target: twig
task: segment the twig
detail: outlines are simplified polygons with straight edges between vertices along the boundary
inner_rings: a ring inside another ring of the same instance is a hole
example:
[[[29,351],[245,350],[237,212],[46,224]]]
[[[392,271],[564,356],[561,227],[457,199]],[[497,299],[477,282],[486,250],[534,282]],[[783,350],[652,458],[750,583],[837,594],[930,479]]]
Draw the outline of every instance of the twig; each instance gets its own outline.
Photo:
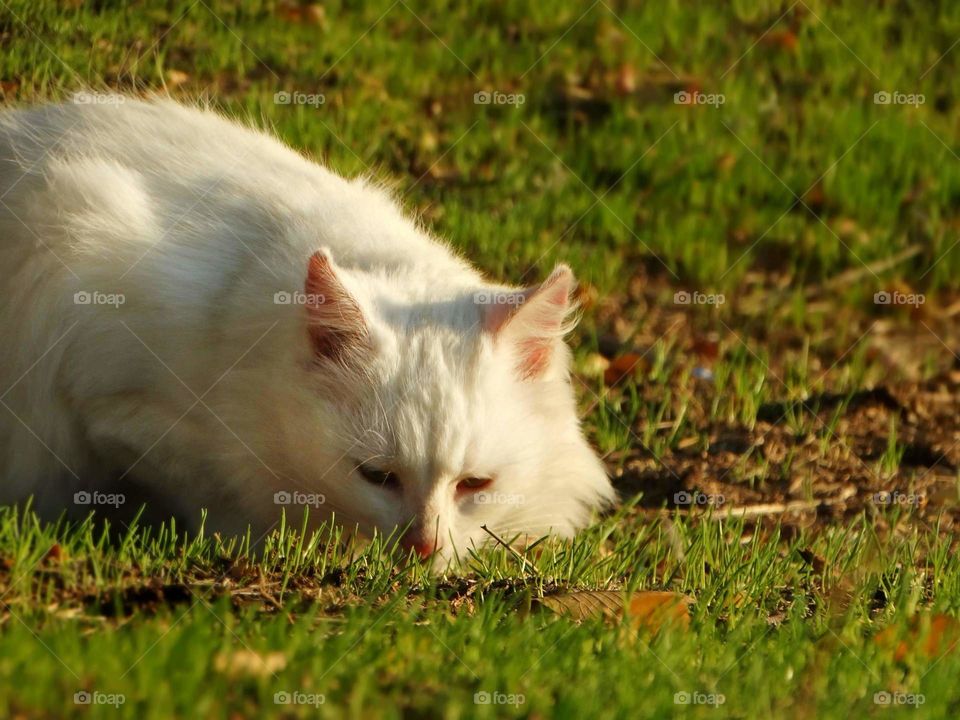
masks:
[[[914,244],[894,255],[860,267],[850,269],[839,274],[828,280],[819,286],[814,286],[808,289],[805,294],[809,297],[813,296],[824,290],[847,286],[868,276],[880,274],[913,257],[922,251],[922,245]]]
[[[829,504],[823,500],[805,500],[803,501],[793,501],[785,503],[767,503],[727,508],[715,511],[712,516],[722,519],[763,516],[769,515],[784,514],[797,511],[808,511],[817,509],[821,504]]]
[[[653,513],[669,517],[677,513],[688,516],[702,517],[706,519],[725,519],[784,514],[792,512],[805,512],[815,510],[822,506],[838,505],[845,502],[847,498],[829,499],[801,500],[782,503],[765,503],[733,507],[721,509],[714,508],[713,512],[685,511],[678,508],[665,509],[656,509]]]
[[[534,575],[540,576],[537,569],[533,564],[528,562],[524,555],[521,554],[508,543],[499,537],[485,525],[481,525],[481,529],[491,536],[496,542],[504,547],[516,558],[520,561],[522,570],[526,571],[528,564]]]

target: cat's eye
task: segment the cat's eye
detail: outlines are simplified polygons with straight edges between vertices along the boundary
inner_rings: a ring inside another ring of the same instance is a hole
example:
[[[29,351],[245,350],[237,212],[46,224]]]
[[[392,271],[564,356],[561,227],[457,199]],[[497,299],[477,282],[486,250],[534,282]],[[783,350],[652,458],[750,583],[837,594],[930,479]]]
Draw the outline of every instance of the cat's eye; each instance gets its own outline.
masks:
[[[394,473],[389,471],[379,469],[363,463],[357,463],[357,470],[364,479],[373,484],[390,488],[399,488],[400,484],[398,476]]]
[[[491,485],[493,481],[491,478],[473,477],[467,477],[460,480],[457,484],[457,490],[460,492],[476,492],[484,489]]]

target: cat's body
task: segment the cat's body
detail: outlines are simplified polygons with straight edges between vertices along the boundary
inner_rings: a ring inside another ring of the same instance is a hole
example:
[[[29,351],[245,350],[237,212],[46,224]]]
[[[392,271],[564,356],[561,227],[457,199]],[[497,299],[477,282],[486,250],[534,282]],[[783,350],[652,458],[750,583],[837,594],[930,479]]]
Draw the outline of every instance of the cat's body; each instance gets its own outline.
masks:
[[[502,533],[571,533],[613,497],[609,480],[579,430],[562,337],[573,276],[561,266],[541,288],[520,293],[491,283],[404,217],[386,193],[361,180],[346,181],[270,138],[206,112],[163,101],[115,100],[113,104],[66,104],[0,113],[0,502],[12,504],[31,495],[46,514],[111,510],[109,493],[123,493],[126,510],[147,499],[158,514],[173,513],[194,523],[207,507],[208,527],[226,532],[267,532],[284,509],[299,518],[306,502],[315,521],[335,512],[346,525],[368,531],[409,524],[410,545],[451,555],[488,539],[480,524]],[[74,504],[77,491],[99,491],[91,507]]]

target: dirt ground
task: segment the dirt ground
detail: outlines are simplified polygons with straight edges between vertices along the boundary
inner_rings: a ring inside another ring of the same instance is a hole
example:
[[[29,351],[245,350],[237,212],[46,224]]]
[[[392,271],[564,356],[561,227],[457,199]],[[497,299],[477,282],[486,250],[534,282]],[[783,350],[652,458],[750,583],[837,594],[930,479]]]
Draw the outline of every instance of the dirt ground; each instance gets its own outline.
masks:
[[[867,512],[882,533],[891,523],[918,523],[951,534],[960,516],[957,473],[960,466],[960,307],[956,297],[936,296],[917,308],[889,308],[830,301],[827,287],[807,292],[804,324],[782,319],[789,311],[783,280],[759,275],[719,309],[691,308],[669,302],[672,291],[662,273],[641,269],[622,295],[597,299],[584,289],[583,305],[596,319],[606,398],[624,408],[631,402],[626,386],[634,382],[640,399],[654,403],[668,391],[676,398],[687,397],[686,419],[689,429],[657,454],[639,440],[650,418],[641,413],[631,429],[634,435],[630,448],[606,456],[622,498],[636,498],[641,512],[712,512],[714,517],[746,516],[782,521],[785,528],[813,527],[849,522]],[[739,351],[766,369],[767,396],[757,407],[753,423],[718,420],[710,408],[718,398],[712,371],[719,360]],[[646,379],[658,338],[668,343],[676,363],[667,386]],[[847,382],[848,366],[859,351],[866,369],[863,384]],[[803,383],[790,380],[799,356],[808,373]],[[655,430],[669,435],[675,429],[670,412]]]

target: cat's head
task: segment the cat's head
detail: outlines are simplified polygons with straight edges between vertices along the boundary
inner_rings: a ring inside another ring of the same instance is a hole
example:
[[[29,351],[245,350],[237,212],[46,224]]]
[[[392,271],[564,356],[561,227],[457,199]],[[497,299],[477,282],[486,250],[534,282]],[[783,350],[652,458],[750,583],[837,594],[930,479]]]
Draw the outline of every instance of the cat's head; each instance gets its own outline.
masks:
[[[406,529],[401,542],[424,555],[434,553],[446,561],[491,541],[491,532],[504,540],[527,539],[549,534],[569,536],[587,523],[593,511],[609,504],[615,495],[601,462],[582,436],[569,375],[570,353],[562,337],[571,328],[573,273],[562,264],[540,285],[522,291],[481,285],[455,294],[425,291],[405,296],[388,275],[350,272],[338,266],[327,250],[310,257],[306,275],[303,343],[307,344],[310,360],[307,370],[323,407],[325,441],[335,449],[332,467],[318,469],[330,507],[347,523],[364,531]]]

